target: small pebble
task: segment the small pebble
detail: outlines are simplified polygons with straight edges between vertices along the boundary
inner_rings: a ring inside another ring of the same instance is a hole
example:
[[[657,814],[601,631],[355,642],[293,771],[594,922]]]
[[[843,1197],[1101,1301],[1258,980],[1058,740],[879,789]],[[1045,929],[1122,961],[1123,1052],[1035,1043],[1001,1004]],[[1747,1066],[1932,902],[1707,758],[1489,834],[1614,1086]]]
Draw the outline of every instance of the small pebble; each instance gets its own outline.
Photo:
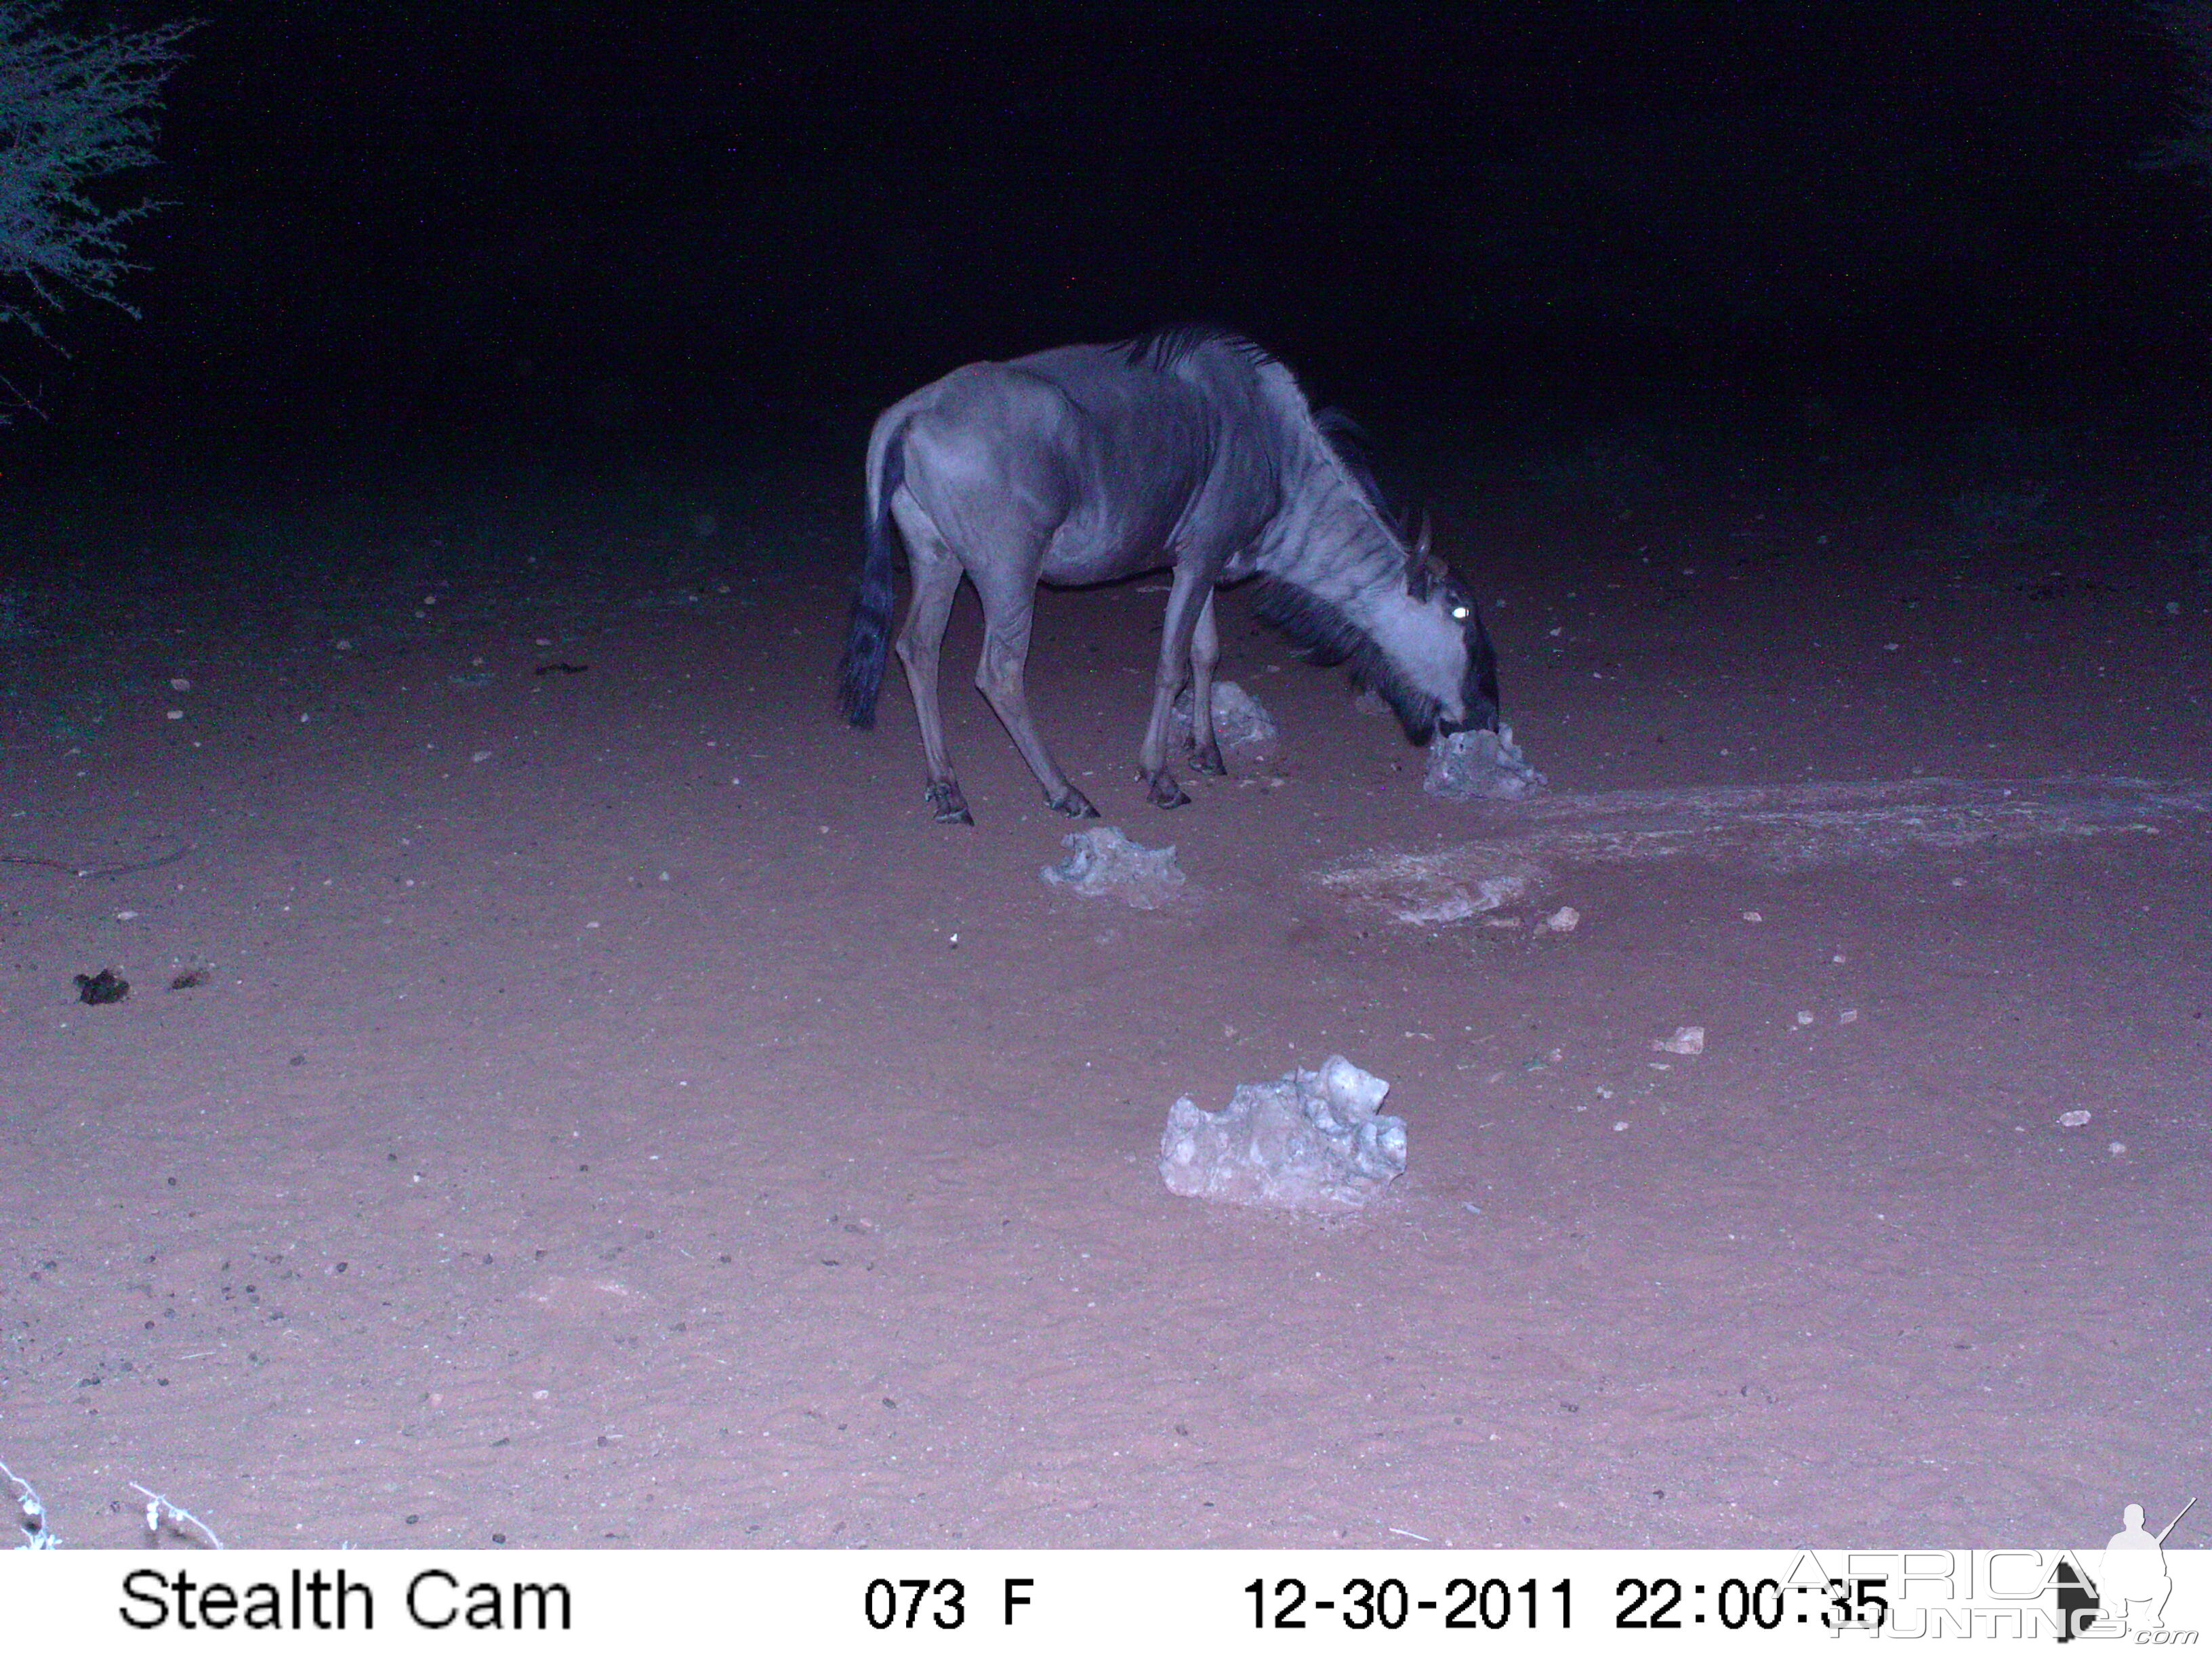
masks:
[[[1747,910],[1741,913],[1741,918],[1745,922],[1757,923],[1764,921],[1762,913],[1753,910]]]
[[[2075,1109],[2062,1114],[2057,1121],[2061,1127],[2077,1127],[2087,1124],[2092,1119],[2092,1113],[2087,1110]]]
[[[1795,1014],[1795,1022],[1799,1027],[1808,1026],[1815,1023],[1816,1015],[1811,1011],[1801,1010]]]
[[[1859,1018],[1859,1011],[1853,1008],[1841,1011],[1838,1016],[1839,1024],[1846,1024],[1856,1023]]]

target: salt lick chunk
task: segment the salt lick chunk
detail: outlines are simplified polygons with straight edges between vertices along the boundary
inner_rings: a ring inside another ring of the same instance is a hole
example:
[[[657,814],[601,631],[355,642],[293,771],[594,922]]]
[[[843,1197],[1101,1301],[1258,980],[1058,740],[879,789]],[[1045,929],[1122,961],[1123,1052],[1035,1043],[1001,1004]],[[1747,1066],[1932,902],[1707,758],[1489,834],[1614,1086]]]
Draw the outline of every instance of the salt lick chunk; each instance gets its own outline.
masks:
[[[1407,1135],[1403,1119],[1377,1111],[1390,1085],[1336,1054],[1317,1072],[1297,1070],[1273,1083],[1239,1085],[1226,1109],[1210,1114],[1184,1097],[1171,1106],[1161,1143],[1160,1170],[1167,1187],[1177,1194],[1266,1207],[1332,1212],[1361,1207],[1407,1168]]]
[[[1267,708],[1232,681],[1215,681],[1210,699],[1215,736],[1220,745],[1231,750],[1259,747],[1278,741],[1280,731]],[[1194,689],[1187,684],[1171,708],[1170,735],[1179,744],[1189,743],[1193,723]]]
[[[1434,902],[1395,910],[1393,919],[1406,925],[1444,924],[1492,911],[1527,897],[1530,879],[1522,873],[1510,873],[1479,879],[1472,894],[1455,889],[1450,895]]]
[[[1168,902],[1187,880],[1175,861],[1175,847],[1151,850],[1128,839],[1117,827],[1105,826],[1063,836],[1063,844],[1071,849],[1069,857],[1041,871],[1041,878],[1048,885],[1067,888],[1084,896],[1115,896],[1134,908],[1154,910]]]
[[[1532,767],[1513,739],[1510,726],[1503,726],[1497,733],[1479,730],[1450,733],[1435,738],[1429,745],[1425,790],[1448,799],[1522,799],[1542,790],[1545,776]]]

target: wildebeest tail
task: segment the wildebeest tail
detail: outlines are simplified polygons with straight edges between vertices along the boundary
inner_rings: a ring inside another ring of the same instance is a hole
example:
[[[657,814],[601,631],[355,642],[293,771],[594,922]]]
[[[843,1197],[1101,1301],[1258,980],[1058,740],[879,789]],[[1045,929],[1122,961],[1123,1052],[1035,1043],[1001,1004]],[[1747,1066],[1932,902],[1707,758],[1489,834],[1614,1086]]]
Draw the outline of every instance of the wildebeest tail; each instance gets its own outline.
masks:
[[[840,674],[841,706],[846,720],[857,728],[873,727],[878,699],[886,669],[895,605],[897,538],[890,511],[892,498],[904,477],[903,422],[878,431],[870,458],[864,560],[850,614]]]

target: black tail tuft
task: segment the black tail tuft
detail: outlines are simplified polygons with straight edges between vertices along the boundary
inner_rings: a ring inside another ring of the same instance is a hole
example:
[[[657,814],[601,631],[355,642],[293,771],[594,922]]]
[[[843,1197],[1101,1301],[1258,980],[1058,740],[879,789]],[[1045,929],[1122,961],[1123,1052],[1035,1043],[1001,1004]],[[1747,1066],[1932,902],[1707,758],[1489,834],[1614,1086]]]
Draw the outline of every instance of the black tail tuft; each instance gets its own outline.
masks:
[[[903,432],[894,432],[884,447],[878,477],[871,481],[864,561],[850,615],[845,648],[839,669],[841,706],[845,720],[860,729],[873,728],[878,696],[886,670],[895,604],[897,540],[890,513],[891,498],[903,481]]]

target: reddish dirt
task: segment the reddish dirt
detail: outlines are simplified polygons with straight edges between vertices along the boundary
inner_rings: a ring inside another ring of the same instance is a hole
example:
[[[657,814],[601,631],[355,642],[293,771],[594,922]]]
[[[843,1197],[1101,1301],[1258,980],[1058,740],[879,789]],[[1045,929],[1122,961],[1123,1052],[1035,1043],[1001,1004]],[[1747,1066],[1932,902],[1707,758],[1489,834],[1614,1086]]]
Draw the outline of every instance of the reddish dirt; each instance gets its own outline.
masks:
[[[663,503],[498,547],[372,502],[337,526],[272,507],[257,553],[182,514],[147,532],[206,543],[176,574],[33,603],[14,644],[0,852],[77,865],[190,851],[166,867],[110,879],[0,866],[0,1457],[40,1488],[67,1544],[137,1542],[140,1481],[244,1546],[467,1547],[2059,1544],[2101,1539],[2128,1500],[2168,1516],[2204,1483],[2212,1410],[2212,1033],[2203,828],[1897,855],[1778,872],[1749,860],[1568,868],[1546,902],[1579,908],[1578,930],[1397,926],[1345,908],[1314,876],[1340,857],[1452,848],[1474,815],[1422,794],[1419,752],[1224,600],[1225,667],[1284,723],[1280,750],[1163,816],[1133,781],[1160,597],[1137,586],[1043,599],[1030,685],[1044,731],[1111,823],[1178,852],[1191,902],[1151,914],[1043,887],[1064,832],[962,673],[946,701],[974,830],[927,822],[912,714],[895,668],[874,733],[836,720],[830,684],[857,538],[845,468],[726,485],[708,537]],[[1731,501],[1678,521],[1472,507],[1446,491],[1441,526],[1495,605],[1510,719],[1557,792],[1899,778],[2205,777],[2206,599],[2123,514],[2075,527],[2098,579],[2052,580],[2048,544],[1947,542],[1923,523]],[[1165,1110],[1340,1053],[1390,1080],[1412,1165],[1385,1201],[1343,1220],[1215,1207],[1168,1194],[1153,1165]],[[122,1003],[82,1006],[71,975],[111,967],[132,983]],[[1694,1023],[1705,1052],[1671,1057],[1652,1041]],[[975,616],[964,599],[948,650],[972,659]]]

